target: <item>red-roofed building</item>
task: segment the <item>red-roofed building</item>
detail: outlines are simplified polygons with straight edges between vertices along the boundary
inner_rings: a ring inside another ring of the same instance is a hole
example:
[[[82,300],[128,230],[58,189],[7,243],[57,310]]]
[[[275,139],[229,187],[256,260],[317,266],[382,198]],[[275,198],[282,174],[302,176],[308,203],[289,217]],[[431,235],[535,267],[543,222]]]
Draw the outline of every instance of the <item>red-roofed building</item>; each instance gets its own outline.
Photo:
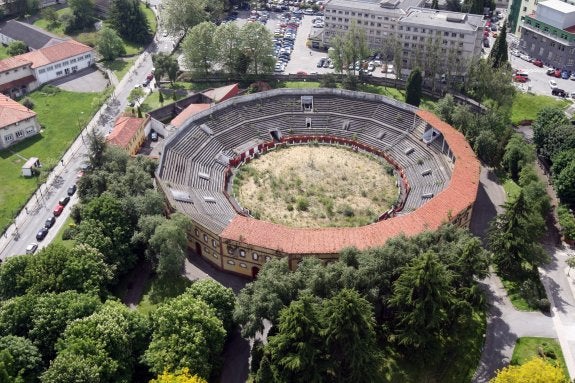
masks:
[[[202,104],[191,104],[183,110],[182,110],[178,116],[171,120],[170,125],[174,126],[177,130],[187,119],[198,113],[211,107],[211,104],[200,103]]]
[[[36,117],[36,113],[17,102],[6,96],[0,96],[0,149],[3,149],[11,145],[28,137],[35,135],[40,132],[40,126]]]
[[[141,146],[145,140],[144,128],[147,121],[147,119],[141,118],[137,118],[126,116],[122,116],[117,119],[114,127],[111,133],[107,136],[106,141],[110,144],[121,148],[127,151],[131,155],[136,155]]]
[[[66,76],[80,70],[91,66],[95,62],[93,48],[80,43],[74,40],[67,40],[60,43],[48,46],[37,50],[13,57],[2,60],[0,60],[0,91],[11,96],[19,96],[35,89],[45,83],[58,78]]]
[[[235,96],[239,94],[239,88],[237,83],[230,85],[226,86],[207,90],[201,93],[213,100],[214,103],[216,103],[224,101]]]

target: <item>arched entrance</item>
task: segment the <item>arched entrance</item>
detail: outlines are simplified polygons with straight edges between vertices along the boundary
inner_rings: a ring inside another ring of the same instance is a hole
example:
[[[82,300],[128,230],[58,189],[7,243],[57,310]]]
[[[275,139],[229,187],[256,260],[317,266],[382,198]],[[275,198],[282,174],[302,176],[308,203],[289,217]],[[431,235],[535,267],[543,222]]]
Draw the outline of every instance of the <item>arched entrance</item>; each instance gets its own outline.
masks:
[[[201,257],[202,255],[202,250],[201,246],[197,241],[195,244],[195,251],[197,255]]]
[[[253,268],[252,266],[252,277],[255,279],[256,278],[258,274],[260,269],[259,268],[254,266]]]

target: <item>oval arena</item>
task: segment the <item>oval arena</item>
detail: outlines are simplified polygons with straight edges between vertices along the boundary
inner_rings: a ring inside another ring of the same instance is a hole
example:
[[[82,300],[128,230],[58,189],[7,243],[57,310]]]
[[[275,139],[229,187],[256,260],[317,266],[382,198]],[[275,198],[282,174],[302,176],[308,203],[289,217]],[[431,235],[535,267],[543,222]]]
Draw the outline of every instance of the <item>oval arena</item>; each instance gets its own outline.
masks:
[[[468,227],[479,184],[479,164],[472,150],[462,134],[430,112],[378,95],[341,90],[321,89],[281,89],[232,98],[190,117],[179,129],[166,140],[157,172],[158,185],[165,195],[171,209],[186,214],[193,221],[193,228],[189,236],[190,246],[196,253],[220,269],[254,278],[267,259],[287,257],[292,270],[303,257],[314,256],[326,261],[336,260],[342,248],[353,246],[362,249],[383,245],[388,239],[399,234],[414,235],[426,230],[432,230],[447,222]],[[376,221],[366,226],[346,228],[316,228],[312,229],[289,227],[256,219],[234,199],[231,181],[236,169],[256,157],[283,146],[310,145],[338,145],[383,158],[395,168],[399,197],[391,209],[381,213]]]

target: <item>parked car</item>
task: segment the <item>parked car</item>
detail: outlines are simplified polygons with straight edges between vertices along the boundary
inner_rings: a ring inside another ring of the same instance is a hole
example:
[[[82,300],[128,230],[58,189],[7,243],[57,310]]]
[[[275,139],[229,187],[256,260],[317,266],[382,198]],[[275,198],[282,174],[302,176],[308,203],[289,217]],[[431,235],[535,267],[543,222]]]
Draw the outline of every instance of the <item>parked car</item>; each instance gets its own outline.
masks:
[[[483,45],[485,48],[489,48],[490,46],[489,40],[488,38],[484,38],[483,41]]]
[[[567,70],[563,70],[561,73],[561,78],[564,79],[569,79],[571,72]]]
[[[62,197],[59,201],[59,204],[63,206],[66,206],[70,200],[70,196],[64,196],[66,197]]]
[[[324,61],[326,61],[322,58],[318,61],[317,66],[319,68],[323,67]]]
[[[557,87],[557,82],[554,80],[549,80],[549,84],[551,88],[552,89],[556,89]]]
[[[543,63],[542,60],[538,59],[534,60],[532,62],[535,66],[542,67],[543,67]]]
[[[553,95],[565,98],[567,94],[566,93],[563,89],[558,88],[554,88],[553,90],[552,88],[552,95]]]
[[[48,229],[46,227],[42,227],[37,233],[36,235],[36,239],[40,241],[44,239],[48,233]]]
[[[513,49],[510,51],[511,55],[518,57],[519,57],[521,53],[516,49]]]
[[[527,61],[531,62],[532,59],[531,58],[529,55],[522,53],[521,53],[519,57],[524,60]]]
[[[64,207],[64,206],[59,204],[54,208],[53,213],[53,215],[57,217],[60,216],[63,211]]]
[[[523,76],[518,75],[514,75],[516,76],[513,76],[513,81],[516,82],[523,83],[527,82],[528,78]]]
[[[52,227],[55,223],[56,220],[54,216],[50,216],[45,222],[45,223],[44,227],[48,229]]]
[[[150,135],[150,139],[153,141],[158,141],[158,136],[157,132],[153,131],[152,131]]]
[[[38,247],[38,244],[36,243],[30,243],[26,248],[26,254],[31,254],[35,253]]]
[[[77,187],[75,183],[74,185],[70,186],[67,191],[68,196],[70,196],[74,195],[77,189]]]
[[[553,68],[549,68],[546,72],[547,75],[550,76],[554,76],[555,70]]]
[[[497,31],[497,25],[493,23],[492,23],[490,27],[491,31]]]

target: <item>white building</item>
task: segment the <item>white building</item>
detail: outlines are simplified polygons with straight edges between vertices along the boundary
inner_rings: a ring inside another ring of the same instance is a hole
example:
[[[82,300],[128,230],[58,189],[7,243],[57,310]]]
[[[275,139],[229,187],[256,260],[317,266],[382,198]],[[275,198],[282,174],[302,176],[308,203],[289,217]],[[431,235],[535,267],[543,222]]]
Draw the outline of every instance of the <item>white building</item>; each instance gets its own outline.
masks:
[[[6,96],[0,95],[0,149],[4,149],[13,144],[26,138],[34,135],[40,132],[40,126],[36,117],[36,113]]]
[[[323,37],[323,44],[329,47],[329,42],[334,36],[345,33],[349,28],[350,24],[354,22],[365,31],[369,48],[375,52],[382,52],[390,49],[385,46],[394,39],[401,45],[403,69],[411,69],[416,65],[421,66],[429,48],[437,49],[439,58],[443,61],[440,66],[446,65],[447,61],[468,62],[474,57],[481,54],[483,31],[485,23],[481,15],[476,15],[421,8],[422,0],[332,0],[325,4],[325,27]]]
[[[67,40],[62,42],[20,55],[2,60],[0,60],[0,92],[14,97],[18,97],[37,88],[43,84],[55,79],[66,76],[80,70],[90,67],[95,61],[93,48],[80,43],[74,40]]]

